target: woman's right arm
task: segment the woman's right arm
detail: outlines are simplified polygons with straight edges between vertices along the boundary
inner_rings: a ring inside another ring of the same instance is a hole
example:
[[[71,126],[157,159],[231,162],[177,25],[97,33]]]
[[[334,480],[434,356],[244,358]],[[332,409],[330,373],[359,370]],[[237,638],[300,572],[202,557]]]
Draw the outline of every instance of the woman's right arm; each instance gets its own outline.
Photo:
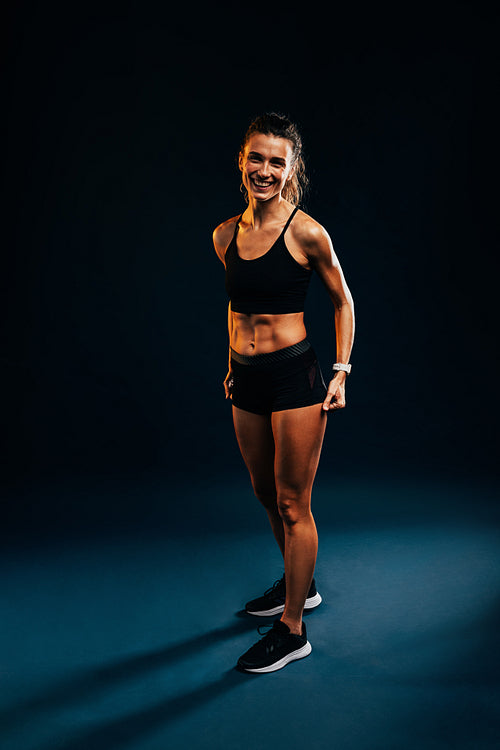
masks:
[[[223,223],[216,228],[213,233],[213,239],[215,250],[221,262],[225,265],[225,253],[234,231],[234,218]],[[225,392],[226,399],[230,398],[232,385],[231,356],[232,322],[231,302],[229,302],[228,309],[228,325],[229,345],[228,372],[223,383]]]
[[[231,302],[229,302],[228,309],[228,324],[229,346],[228,372],[224,381],[225,396],[227,400],[231,394],[232,384],[233,378],[231,366],[231,351],[232,329],[233,321],[232,323]]]

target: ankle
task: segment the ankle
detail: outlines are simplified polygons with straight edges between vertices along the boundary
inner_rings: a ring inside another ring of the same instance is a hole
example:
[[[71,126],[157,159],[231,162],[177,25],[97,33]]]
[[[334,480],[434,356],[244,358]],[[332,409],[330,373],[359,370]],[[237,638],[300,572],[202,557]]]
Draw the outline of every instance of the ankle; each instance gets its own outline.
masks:
[[[302,621],[292,620],[285,616],[281,617],[281,621],[289,628],[291,634],[302,635],[303,629],[302,625]]]

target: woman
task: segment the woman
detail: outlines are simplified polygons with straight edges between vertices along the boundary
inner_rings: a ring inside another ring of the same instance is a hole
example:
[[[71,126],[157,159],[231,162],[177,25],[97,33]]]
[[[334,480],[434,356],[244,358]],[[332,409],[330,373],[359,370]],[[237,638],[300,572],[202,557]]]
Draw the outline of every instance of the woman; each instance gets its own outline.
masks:
[[[272,113],[260,116],[250,125],[239,151],[239,167],[248,204],[243,214],[218,225],[213,234],[216,252],[226,268],[226,286],[230,299],[228,314],[229,342],[229,370],[224,381],[226,398],[231,398],[235,433],[256,495],[266,509],[273,532],[284,558],[285,576],[262,596],[246,604],[247,613],[263,616],[282,613],[270,632],[239,659],[238,668],[250,672],[272,672],[312,652],[302,617],[304,607],[313,608],[321,602],[313,578],[318,546],[317,533],[311,510],[311,491],[319,460],[328,412],[345,407],[345,380],[350,369],[349,360],[354,334],[354,311],[352,298],[326,230],[297,207],[305,180],[300,136],[295,125],[283,116]],[[320,275],[334,305],[337,352],[334,376],[327,389],[313,350],[306,337],[304,303],[309,280],[313,270]]]

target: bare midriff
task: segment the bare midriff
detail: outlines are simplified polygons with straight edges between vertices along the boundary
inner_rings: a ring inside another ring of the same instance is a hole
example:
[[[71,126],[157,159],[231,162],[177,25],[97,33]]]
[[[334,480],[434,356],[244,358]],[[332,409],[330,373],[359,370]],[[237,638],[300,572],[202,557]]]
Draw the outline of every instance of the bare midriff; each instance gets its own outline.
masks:
[[[237,352],[245,355],[260,354],[275,351],[293,345],[306,338],[306,332],[303,313],[271,314],[246,314],[231,312],[232,327],[230,341],[230,346]]]

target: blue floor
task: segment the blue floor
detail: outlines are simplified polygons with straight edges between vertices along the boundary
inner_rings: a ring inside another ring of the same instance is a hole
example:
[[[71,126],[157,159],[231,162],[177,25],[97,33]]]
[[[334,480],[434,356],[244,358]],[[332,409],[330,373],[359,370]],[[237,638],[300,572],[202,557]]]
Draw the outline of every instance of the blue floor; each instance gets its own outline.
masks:
[[[160,521],[150,509],[149,523],[121,526],[114,532],[38,536],[37,541],[19,534],[2,553],[1,620],[1,750],[156,750],[237,748],[256,750],[279,747],[326,750],[483,749],[500,747],[500,662],[498,636],[500,620],[500,524],[493,489],[470,485],[342,482],[341,486],[318,482],[314,498],[321,543],[315,580],[325,602],[306,618],[312,655],[272,675],[242,675],[233,668],[237,658],[258,638],[256,627],[265,621],[241,614],[244,601],[259,594],[283,573],[264,515],[241,477],[241,484],[215,483],[192,491],[214,497],[214,507],[240,503],[231,529],[231,513],[219,533],[210,522],[196,524],[196,532]]]

